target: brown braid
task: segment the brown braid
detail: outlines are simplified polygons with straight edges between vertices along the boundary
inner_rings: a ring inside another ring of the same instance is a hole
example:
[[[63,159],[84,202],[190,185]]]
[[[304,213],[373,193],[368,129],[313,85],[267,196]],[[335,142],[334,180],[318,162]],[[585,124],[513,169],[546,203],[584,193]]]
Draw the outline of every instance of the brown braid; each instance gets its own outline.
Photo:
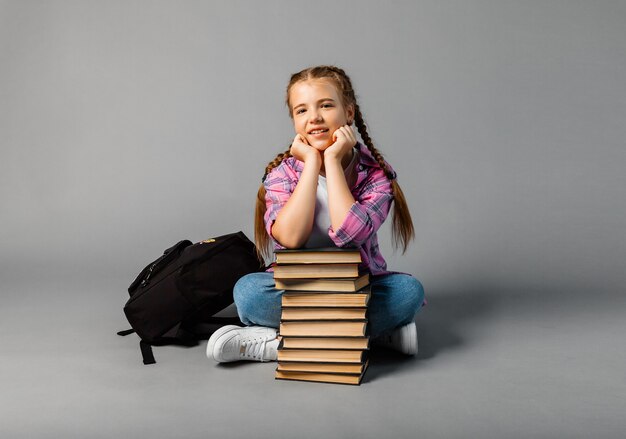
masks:
[[[281,164],[284,159],[291,157],[291,153],[290,151],[291,147],[291,143],[286,151],[282,153],[279,153],[275,158],[275,159],[269,162],[265,169],[265,173],[262,179],[262,181],[264,181],[266,177],[273,169]]]
[[[260,260],[263,260],[270,257],[270,245],[271,243],[264,224],[264,217],[266,210],[266,203],[265,198],[266,192],[263,184],[267,176],[274,168],[278,166],[287,158],[291,157],[290,149],[291,147],[291,143],[286,151],[277,155],[274,160],[270,161],[266,167],[264,175],[262,179],[262,183],[258,189],[255,207],[255,226],[254,233],[257,250],[257,254]]]
[[[335,66],[323,65],[305,69],[292,75],[286,90],[285,103],[289,112],[289,116],[293,119],[292,109],[289,101],[291,88],[298,82],[314,79],[327,79],[332,81],[342,99],[342,103],[345,108],[353,106],[355,113],[355,124],[364,143],[391,183],[394,201],[392,236],[396,247],[401,246],[405,253],[409,242],[414,236],[414,228],[408,207],[403,193],[397,181],[395,173],[390,169],[382,155],[375,147],[369,135],[360,109],[356,101],[356,96],[350,79],[343,69]],[[269,258],[271,254],[271,243],[264,224],[264,216],[266,211],[265,190],[262,183],[257,194],[255,214],[255,240],[259,256]],[[263,181],[269,173],[285,159],[291,157],[290,148],[283,153],[277,155],[275,159],[266,166]]]
[[[356,125],[360,135],[368,149],[386,175],[389,180],[393,180],[395,177],[394,173],[390,170],[388,166],[381,153],[375,148],[371,139],[369,135],[359,107],[355,104],[355,125]]]
[[[355,101],[355,123],[360,135],[368,149],[379,165],[391,183],[394,199],[394,208],[392,216],[392,238],[396,248],[401,246],[404,254],[406,252],[409,242],[414,236],[414,229],[407,203],[402,190],[396,178],[395,172],[391,171],[381,153],[375,148],[369,135],[358,104]]]

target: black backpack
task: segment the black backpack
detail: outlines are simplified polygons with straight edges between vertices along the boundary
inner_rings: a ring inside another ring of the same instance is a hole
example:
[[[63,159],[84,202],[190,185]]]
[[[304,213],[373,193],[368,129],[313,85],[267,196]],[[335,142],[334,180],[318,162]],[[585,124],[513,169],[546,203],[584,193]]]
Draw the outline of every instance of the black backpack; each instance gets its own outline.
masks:
[[[214,315],[233,303],[233,288],[238,279],[247,274],[266,270],[258,257],[254,245],[241,231],[192,244],[190,240],[184,240],[165,250],[163,255],[144,268],[128,288],[130,297],[123,309],[132,329],[118,332],[119,336],[136,332],[141,339],[140,344],[144,364],[155,364],[151,345],[175,344],[193,346],[198,344],[198,340],[209,338],[214,331],[225,324],[243,324],[237,317],[214,317]]]

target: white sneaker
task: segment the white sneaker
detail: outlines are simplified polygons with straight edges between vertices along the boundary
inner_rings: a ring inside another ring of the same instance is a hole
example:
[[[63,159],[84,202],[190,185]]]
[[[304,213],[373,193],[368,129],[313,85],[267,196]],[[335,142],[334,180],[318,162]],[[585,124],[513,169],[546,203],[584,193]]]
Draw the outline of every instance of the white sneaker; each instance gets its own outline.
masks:
[[[391,333],[378,337],[372,341],[374,345],[381,346],[398,351],[407,355],[416,355],[418,351],[418,343],[417,332],[415,322],[413,322],[395,329]]]
[[[261,361],[270,361],[276,359],[276,352],[278,344],[277,335],[277,330],[273,328],[257,326],[241,327],[234,325],[228,325],[219,329],[213,333],[208,341],[206,354],[209,359],[213,359],[218,362],[229,362],[242,360]]]

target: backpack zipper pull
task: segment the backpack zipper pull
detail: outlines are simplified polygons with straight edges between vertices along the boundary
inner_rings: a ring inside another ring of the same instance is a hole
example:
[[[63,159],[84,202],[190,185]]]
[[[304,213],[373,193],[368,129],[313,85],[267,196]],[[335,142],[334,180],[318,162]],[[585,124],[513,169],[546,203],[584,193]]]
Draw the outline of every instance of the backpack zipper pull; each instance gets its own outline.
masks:
[[[143,287],[145,287],[147,285],[153,271],[156,265],[156,262],[151,265],[145,278],[142,280],[141,285]]]

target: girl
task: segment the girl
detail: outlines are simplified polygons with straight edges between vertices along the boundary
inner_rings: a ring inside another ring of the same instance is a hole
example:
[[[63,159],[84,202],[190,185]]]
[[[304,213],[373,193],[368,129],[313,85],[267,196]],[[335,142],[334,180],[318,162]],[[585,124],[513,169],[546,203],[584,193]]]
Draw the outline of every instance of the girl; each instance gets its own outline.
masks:
[[[387,346],[409,355],[417,353],[417,336],[414,318],[424,301],[423,285],[411,275],[387,271],[386,263],[379,251],[377,231],[384,221],[393,202],[393,236],[396,246],[400,243],[404,252],[414,234],[412,220],[394,171],[374,146],[369,136],[349,78],[343,70],[334,66],[316,66],[293,74],[287,88],[286,101],[296,134],[289,148],[267,165],[257,197],[255,221],[255,240],[261,256],[270,257],[270,236],[275,248],[359,247],[362,260],[361,269],[370,272],[371,298],[369,304],[370,335],[374,344]],[[207,356],[219,362],[246,360],[267,361],[276,360],[278,341],[277,333],[281,312],[281,290],[275,289],[272,271],[245,275],[235,285],[234,298],[240,319],[248,327],[224,326],[212,335],[207,344]],[[351,126],[354,121],[364,144],[358,142]]]

